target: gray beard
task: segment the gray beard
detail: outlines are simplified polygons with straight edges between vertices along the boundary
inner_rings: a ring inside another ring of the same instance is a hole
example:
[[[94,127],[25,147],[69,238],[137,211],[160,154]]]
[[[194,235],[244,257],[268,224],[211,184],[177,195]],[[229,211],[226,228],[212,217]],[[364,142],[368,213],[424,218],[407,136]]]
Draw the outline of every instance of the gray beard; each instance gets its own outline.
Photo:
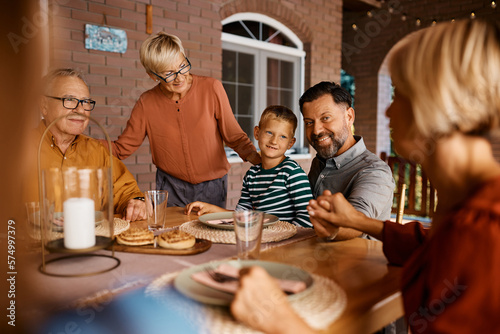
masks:
[[[328,147],[322,147],[318,145],[317,139],[320,136],[315,136],[311,144],[317,152],[318,156],[325,160],[332,158],[336,155],[338,151],[345,143],[347,139],[349,134],[345,126],[340,133],[336,136],[331,132],[325,133],[331,138],[333,143]]]

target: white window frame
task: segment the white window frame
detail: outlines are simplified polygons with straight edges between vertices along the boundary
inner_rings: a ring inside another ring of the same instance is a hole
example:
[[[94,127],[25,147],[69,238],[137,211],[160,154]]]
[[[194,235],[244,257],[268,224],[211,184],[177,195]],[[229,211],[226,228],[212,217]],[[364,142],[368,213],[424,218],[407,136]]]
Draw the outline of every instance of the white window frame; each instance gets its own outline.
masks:
[[[293,42],[298,48],[293,48],[235,35],[223,32],[221,37],[222,43],[222,48],[226,50],[246,53],[254,55],[254,76],[254,80],[256,88],[255,95],[255,100],[254,120],[258,121],[261,112],[267,107],[266,102],[266,86],[267,58],[274,58],[292,62],[294,65],[294,73],[298,73],[298,79],[294,83],[294,94],[293,98],[295,102],[293,110],[298,111],[298,101],[300,96],[304,90],[304,70],[306,53],[303,49],[303,43],[290,29],[278,21],[265,15],[257,13],[245,12],[247,13],[238,13],[222,20],[222,25],[240,21],[254,21],[261,22],[278,30]],[[298,123],[296,134],[297,142],[301,143],[304,142],[305,134],[304,125],[299,113],[297,113]],[[293,154],[293,159],[305,159],[310,158],[310,153],[305,154]],[[230,157],[229,162],[238,162],[242,160],[238,157]]]

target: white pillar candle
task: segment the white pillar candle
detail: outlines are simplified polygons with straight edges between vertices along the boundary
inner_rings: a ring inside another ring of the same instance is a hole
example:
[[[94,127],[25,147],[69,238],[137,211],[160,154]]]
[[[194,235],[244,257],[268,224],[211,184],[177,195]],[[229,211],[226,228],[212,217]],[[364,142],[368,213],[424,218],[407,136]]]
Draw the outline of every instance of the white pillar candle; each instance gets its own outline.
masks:
[[[95,224],[94,201],[88,198],[70,198],[63,203],[64,227],[64,246],[69,249],[82,249],[94,246],[96,241],[95,234]]]

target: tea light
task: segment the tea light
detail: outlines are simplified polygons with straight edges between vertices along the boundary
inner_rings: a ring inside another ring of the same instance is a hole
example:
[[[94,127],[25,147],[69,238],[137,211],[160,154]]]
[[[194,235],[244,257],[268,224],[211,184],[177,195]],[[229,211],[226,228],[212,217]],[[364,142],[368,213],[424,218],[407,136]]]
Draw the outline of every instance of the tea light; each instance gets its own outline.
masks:
[[[64,246],[69,249],[82,249],[94,246],[96,241],[95,234],[95,224],[94,201],[88,198],[70,198],[63,203],[64,227]]]

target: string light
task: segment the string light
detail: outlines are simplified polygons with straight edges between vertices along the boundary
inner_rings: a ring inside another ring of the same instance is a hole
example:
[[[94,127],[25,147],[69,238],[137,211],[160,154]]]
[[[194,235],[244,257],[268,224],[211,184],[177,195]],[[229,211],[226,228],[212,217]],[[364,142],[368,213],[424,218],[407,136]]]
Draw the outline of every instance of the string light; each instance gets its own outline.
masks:
[[[400,17],[401,21],[415,20],[415,27],[421,27],[423,23],[427,24],[428,20],[427,18],[422,19],[414,17],[409,15],[405,12],[403,12]],[[364,18],[368,17],[370,19],[377,17],[378,13],[374,10],[367,10]],[[391,14],[395,14],[399,13],[402,8],[399,8],[397,13],[395,8],[390,3],[386,7],[387,11]],[[446,18],[443,17],[439,18],[433,18],[431,22],[431,26],[437,25],[438,21],[446,20]],[[490,1],[490,7],[496,10],[497,5],[497,1]],[[471,20],[477,18],[475,11],[471,11],[469,16]],[[352,23],[351,27],[355,31],[360,30],[356,23]],[[384,5],[388,2],[385,0],[379,0],[380,4]],[[450,20],[451,22],[455,22],[456,18],[452,17]]]

